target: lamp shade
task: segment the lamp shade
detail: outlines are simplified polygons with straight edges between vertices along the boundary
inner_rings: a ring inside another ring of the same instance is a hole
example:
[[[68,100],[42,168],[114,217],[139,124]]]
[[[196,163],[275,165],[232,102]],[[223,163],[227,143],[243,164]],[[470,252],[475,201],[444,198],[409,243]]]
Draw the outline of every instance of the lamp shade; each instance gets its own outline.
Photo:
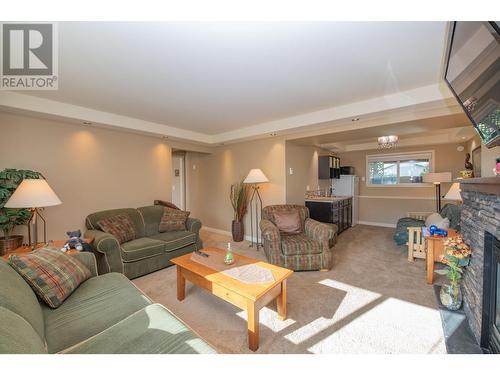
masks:
[[[247,176],[243,182],[247,184],[253,184],[266,183],[270,181],[268,179],[260,169],[251,169]]]
[[[456,182],[454,183],[453,183],[449,190],[444,197],[444,199],[462,201],[460,186],[460,184]]]
[[[39,208],[58,205],[62,203],[45,179],[24,179],[3,207],[10,208]]]
[[[437,184],[445,182],[451,182],[452,180],[451,172],[435,172],[433,173],[428,173],[423,175],[423,182]]]

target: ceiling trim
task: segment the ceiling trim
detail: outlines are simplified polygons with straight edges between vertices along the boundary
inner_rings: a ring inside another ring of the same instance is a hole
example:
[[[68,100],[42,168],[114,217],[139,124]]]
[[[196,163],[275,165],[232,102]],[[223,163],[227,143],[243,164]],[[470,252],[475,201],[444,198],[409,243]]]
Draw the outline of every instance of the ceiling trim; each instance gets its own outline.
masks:
[[[89,108],[8,91],[0,91],[0,106],[7,110],[14,110],[52,116],[81,122],[88,121],[97,126],[134,131],[159,136],[165,136],[175,140],[209,146],[216,146],[222,143],[238,142],[266,137],[272,133],[276,133],[281,136],[286,134],[291,139],[304,136],[304,131],[309,136],[332,131],[332,125],[337,126],[336,131],[346,130],[355,126],[359,128],[375,126],[400,121],[404,118],[417,119],[426,116],[433,116],[457,113],[461,110],[457,103],[451,100],[452,95],[446,86],[442,84],[434,84],[414,89],[317,111],[263,123],[233,131],[210,135],[163,124],[96,110]],[[350,122],[353,117],[360,117],[361,121],[354,123]]]

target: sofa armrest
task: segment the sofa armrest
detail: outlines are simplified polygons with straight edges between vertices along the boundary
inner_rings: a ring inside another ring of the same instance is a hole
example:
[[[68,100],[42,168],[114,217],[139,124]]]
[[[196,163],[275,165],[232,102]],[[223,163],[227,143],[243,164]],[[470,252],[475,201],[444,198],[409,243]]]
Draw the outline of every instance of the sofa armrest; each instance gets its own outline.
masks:
[[[308,218],[305,221],[305,232],[307,236],[315,240],[325,244],[328,248],[332,247],[335,241],[337,234],[337,226],[334,224],[330,224],[322,223],[312,219]]]
[[[261,231],[263,242],[264,248],[268,261],[273,264],[280,264],[281,248],[281,239],[279,230],[271,221],[266,219],[262,219],[259,224]]]
[[[186,229],[196,234],[199,239],[199,232],[201,228],[202,224],[200,220],[195,218],[188,218],[186,221]]]
[[[106,272],[115,272],[124,273],[124,268],[121,256],[120,244],[114,235],[98,230],[91,229],[85,232],[85,237],[90,238],[95,238],[91,245],[92,245],[93,250],[96,254],[99,262],[101,262],[98,255],[102,255],[103,264],[99,267],[102,274],[102,269]]]
[[[85,265],[90,271],[92,277],[97,276],[98,276],[96,259],[94,254],[89,252],[82,252],[84,251],[80,252],[71,253],[70,256],[74,257],[79,261]]]

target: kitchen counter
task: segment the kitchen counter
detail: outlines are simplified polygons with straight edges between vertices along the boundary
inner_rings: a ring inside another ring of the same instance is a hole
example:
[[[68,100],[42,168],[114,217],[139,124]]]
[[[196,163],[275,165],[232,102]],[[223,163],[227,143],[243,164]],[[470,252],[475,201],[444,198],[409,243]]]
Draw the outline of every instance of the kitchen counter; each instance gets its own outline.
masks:
[[[305,198],[305,205],[309,208],[310,218],[322,222],[336,224],[337,226],[337,234],[352,226],[352,203],[353,199],[352,196],[333,196],[329,197],[321,196],[317,197],[313,197]]]
[[[347,199],[352,198],[352,196],[332,196],[328,197],[313,197],[305,198],[305,201],[316,202],[332,202],[339,201]]]

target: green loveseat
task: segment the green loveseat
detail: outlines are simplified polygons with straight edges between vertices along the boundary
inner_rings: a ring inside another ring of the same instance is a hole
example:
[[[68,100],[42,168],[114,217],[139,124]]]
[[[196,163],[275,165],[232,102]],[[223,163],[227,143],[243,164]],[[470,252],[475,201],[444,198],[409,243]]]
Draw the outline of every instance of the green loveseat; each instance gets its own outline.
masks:
[[[214,349],[196,335],[184,324],[161,305],[153,303],[123,275],[119,273],[109,273],[98,276],[95,258],[92,253],[73,254],[90,269],[92,277],[80,285],[56,310],[38,301],[34,292],[24,280],[7,262],[0,258],[0,354],[26,354],[59,353],[84,354],[88,353],[107,354],[120,353],[125,354],[138,353],[142,354],[155,353],[214,353]]]
[[[110,272],[119,272],[131,279],[153,272],[171,265],[171,259],[204,247],[198,233],[201,227],[201,221],[191,218],[186,219],[186,230],[159,233],[159,226],[164,210],[163,206],[156,205],[143,207],[137,209],[127,208],[102,211],[88,215],[85,222],[87,229],[85,237],[94,239],[92,246],[97,259],[99,274]],[[116,238],[112,235],[101,231],[97,223],[101,220],[119,214],[125,214],[129,215],[134,224],[138,238],[120,245]]]

